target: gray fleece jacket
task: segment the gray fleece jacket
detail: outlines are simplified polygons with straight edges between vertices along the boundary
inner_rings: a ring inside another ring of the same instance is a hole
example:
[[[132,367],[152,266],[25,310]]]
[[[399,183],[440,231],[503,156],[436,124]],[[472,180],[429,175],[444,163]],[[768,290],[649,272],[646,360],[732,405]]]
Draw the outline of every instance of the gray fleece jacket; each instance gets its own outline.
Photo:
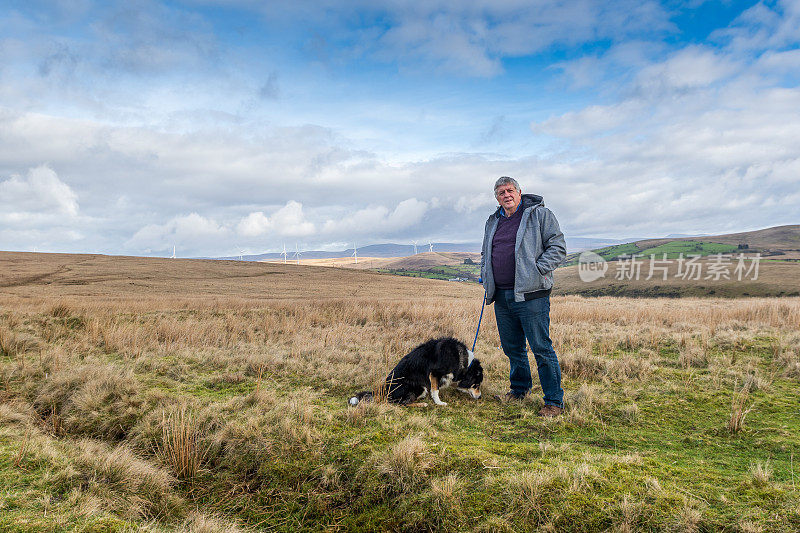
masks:
[[[515,301],[520,302],[525,301],[525,295],[533,292],[552,289],[553,283],[552,271],[562,264],[566,256],[566,246],[564,236],[553,213],[544,206],[543,198],[539,195],[523,194],[519,208],[523,210],[520,225],[516,235],[515,252],[515,274],[514,293]],[[499,207],[489,218],[486,223],[481,255],[481,275],[486,293],[486,304],[492,303],[495,298],[495,286],[492,268],[492,242],[503,207]]]

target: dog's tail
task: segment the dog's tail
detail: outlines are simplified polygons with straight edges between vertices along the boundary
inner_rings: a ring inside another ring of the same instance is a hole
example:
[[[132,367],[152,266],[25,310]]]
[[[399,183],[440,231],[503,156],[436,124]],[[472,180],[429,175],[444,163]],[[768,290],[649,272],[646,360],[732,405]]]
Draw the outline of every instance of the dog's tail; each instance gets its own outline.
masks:
[[[373,391],[364,391],[358,393],[354,396],[349,399],[348,404],[351,406],[355,406],[362,402],[372,401],[374,397]]]

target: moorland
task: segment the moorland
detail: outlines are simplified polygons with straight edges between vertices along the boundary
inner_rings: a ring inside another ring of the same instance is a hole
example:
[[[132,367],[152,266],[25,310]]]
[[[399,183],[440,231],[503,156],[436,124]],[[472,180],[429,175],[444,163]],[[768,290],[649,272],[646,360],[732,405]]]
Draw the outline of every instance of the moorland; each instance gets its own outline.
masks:
[[[2,252],[0,256],[0,529],[6,531],[321,531],[787,531],[800,529],[799,456],[800,446],[800,297],[648,298],[553,296],[551,334],[563,368],[566,412],[556,419],[538,419],[539,389],[521,404],[500,404],[488,398],[506,390],[508,363],[500,350],[491,307],[487,311],[475,351],[485,367],[484,399],[476,401],[454,390],[442,391],[448,407],[409,409],[378,403],[347,407],[348,394],[374,385],[399,357],[427,338],[451,334],[471,344],[482,299],[481,286],[324,267],[244,262]]]

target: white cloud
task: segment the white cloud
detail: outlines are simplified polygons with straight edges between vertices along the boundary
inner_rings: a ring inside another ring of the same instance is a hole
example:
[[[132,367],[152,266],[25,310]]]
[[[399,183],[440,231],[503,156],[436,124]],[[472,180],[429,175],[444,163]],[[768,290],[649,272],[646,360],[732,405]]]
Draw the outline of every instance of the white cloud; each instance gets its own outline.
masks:
[[[85,246],[85,236],[92,231],[93,219],[81,214],[77,193],[66,183],[47,164],[29,169],[24,175],[14,174],[5,179],[0,178],[0,249],[16,250],[62,251],[71,246]]]
[[[327,220],[322,227],[322,231],[328,234],[345,236],[350,235],[362,235],[373,236],[383,234],[388,234],[414,226],[420,222],[428,209],[428,203],[420,201],[415,198],[411,198],[402,201],[391,211],[384,206],[377,206],[361,209],[349,215],[345,215],[340,218]]]
[[[230,235],[230,231],[214,220],[195,213],[187,215],[174,217],[163,224],[150,224],[137,231],[125,245],[142,253],[149,253],[153,251],[160,251],[171,250],[173,246],[203,250],[212,249],[226,240]]]
[[[726,45],[714,50],[700,46],[688,46],[657,60],[638,65],[628,84],[618,88],[619,97],[605,105],[590,105],[531,124],[534,132],[555,137],[566,149],[542,160],[536,171],[546,180],[556,180],[560,185],[549,198],[561,206],[562,224],[579,234],[592,235],[600,228],[609,236],[638,236],[672,232],[724,232],[798,222],[796,205],[786,201],[800,189],[800,146],[794,140],[800,136],[800,87],[788,80],[798,56],[791,51],[757,50],[774,44],[768,34],[782,33],[788,17],[777,13],[791,11],[785,2],[772,9],[760,4],[724,33]],[[587,64],[577,65],[579,73]]]
[[[533,126],[535,130],[556,134],[574,145],[574,149],[560,154],[557,160],[544,160],[536,171],[545,179],[560,184],[551,199],[560,205],[569,230],[586,235],[597,234],[597,229],[619,237],[643,235],[655,228],[661,233],[685,231],[690,227],[704,233],[791,223],[796,223],[797,209],[783,202],[786,195],[800,188],[800,149],[794,140],[800,136],[799,89],[780,89],[781,99],[771,97],[773,89],[763,89],[735,83],[719,89],[705,89],[673,98],[653,100],[636,97],[608,107],[607,112],[619,119],[609,124],[609,129],[592,129],[589,117],[602,117],[607,114],[593,109],[563,115]],[[628,114],[615,112],[626,107],[642,111]]]
[[[266,216],[263,211],[253,212],[245,217],[237,224],[236,231],[241,235],[247,237],[255,237],[267,235],[271,233],[279,236],[296,237],[304,237],[316,233],[314,224],[306,220],[303,211],[303,207],[301,203],[294,201],[289,201],[285,206],[279,209],[270,216]]]
[[[175,217],[162,224],[149,224],[139,229],[124,245],[140,253],[169,252],[173,245],[184,251],[192,250],[194,255],[220,254],[219,250],[231,250],[242,247],[253,252],[263,251],[265,246],[277,247],[283,237],[320,239],[316,230],[318,223],[307,220],[302,204],[291,201],[268,216],[262,211],[252,212],[242,218],[225,223],[197,213]],[[333,240],[346,241],[355,236],[382,237],[413,226],[421,221],[427,210],[428,204],[412,198],[399,202],[393,211],[382,206],[366,208],[335,219],[328,218],[318,224],[326,242]],[[318,213],[316,217],[321,220],[322,215]]]
[[[531,125],[534,132],[560,137],[573,138],[587,138],[610,132],[621,126],[626,124],[640,116],[646,109],[642,102],[631,100],[619,104],[601,105],[592,105],[578,111],[572,111]]]
[[[0,216],[8,222],[17,221],[25,221],[32,217],[74,217],[78,215],[79,208],[77,195],[67,184],[60,180],[56,173],[46,165],[28,169],[26,176],[14,175],[0,182]]]
[[[477,76],[492,76],[503,72],[502,58],[534,54],[555,46],[573,46],[605,39],[617,41],[639,35],[655,35],[674,30],[667,13],[657,2],[625,1],[609,4],[600,0],[585,0],[577,4],[552,0],[538,2],[477,0],[472,2],[391,2],[370,4],[375,11],[385,11],[385,17],[395,23],[376,40],[373,32],[362,32],[365,42],[359,42],[360,48],[383,60],[398,61],[401,65],[413,62],[416,67],[437,68],[446,72]]]
[[[779,49],[798,44],[800,37],[796,29],[800,26],[800,4],[795,0],[779,0],[773,3],[759,2],[738,16],[729,27],[715,31],[709,38],[725,43],[729,49],[737,52],[758,51],[768,49]]]
[[[472,195],[462,195],[458,197],[454,205],[455,211],[461,213],[470,213],[477,210],[487,211],[491,209],[496,202],[492,196],[486,192]]]
[[[663,91],[690,89],[708,86],[723,79],[738,70],[739,66],[724,56],[702,47],[690,47],[678,51],[665,61],[653,64],[640,71],[637,82],[640,91],[651,93]]]
[[[569,85],[573,88],[585,88],[589,87],[601,94],[606,93],[613,93],[620,88],[620,84],[626,81],[631,72],[637,72],[652,63],[654,59],[665,53],[666,47],[660,43],[636,39],[616,43],[606,50],[583,56],[567,61],[560,61],[551,65],[550,69],[559,70],[563,72]]]
[[[611,3],[600,0],[583,0],[576,2],[545,0],[534,2],[523,0],[476,0],[457,2],[438,0],[423,2],[400,0],[369,1],[365,0],[299,0],[289,3],[240,2],[245,6],[261,11],[267,23],[277,30],[302,19],[304,26],[316,34],[311,43],[305,43],[321,62],[328,63],[366,58],[395,64],[410,72],[439,72],[469,76],[489,77],[503,72],[503,58],[535,54],[556,47],[573,47],[605,40],[617,42],[631,38],[660,36],[676,30],[669,19],[670,15],[657,1],[621,0]],[[358,13],[358,24],[354,26],[354,13]]]
[[[273,228],[273,224],[269,217],[265,216],[263,212],[259,211],[260,212],[252,212],[241,220],[237,226],[237,232],[246,237],[263,235],[268,232]]]
[[[88,4],[61,26],[61,9],[41,5],[42,14],[0,16],[1,41],[0,132],[0,249],[43,240],[73,242],[75,251],[98,249],[119,253],[170,252],[173,243],[193,255],[223,254],[241,246],[256,251],[280,247],[284,236],[319,248],[333,242],[397,239],[478,240],[484,218],[495,206],[490,187],[500,174],[519,178],[525,192],[542,193],[568,231],[621,237],[671,224],[676,232],[689,232],[682,224],[694,224],[701,233],[794,221],[800,168],[797,28],[798,4],[780,1],[753,7],[707,45],[678,48],[681,35],[664,42],[659,38],[675,30],[658,2],[479,0],[448,2],[299,0],[291,6],[238,0],[241,9],[263,10],[273,28],[306,16],[331,49],[325,68],[295,50],[296,70],[216,35],[196,2],[170,8],[149,0],[134,4]],[[548,87],[534,67],[512,72],[510,77],[467,84],[432,71],[491,78],[520,63],[545,63],[556,48],[558,57],[578,57],[543,69],[544,74],[561,71],[565,77]],[[276,57],[296,44],[298,35],[288,30],[285,49],[271,41]],[[496,154],[466,153],[490,143]],[[553,94],[567,87],[591,90]],[[482,146],[470,145],[484,131]],[[397,66],[410,77],[395,76]]]

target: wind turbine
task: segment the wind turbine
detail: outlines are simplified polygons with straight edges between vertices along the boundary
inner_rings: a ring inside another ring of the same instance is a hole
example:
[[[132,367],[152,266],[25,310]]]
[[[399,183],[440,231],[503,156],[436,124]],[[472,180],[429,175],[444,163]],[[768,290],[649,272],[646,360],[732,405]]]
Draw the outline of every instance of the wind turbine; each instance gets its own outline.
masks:
[[[429,240],[429,251],[432,252],[433,252],[433,245]]]
[[[172,253],[171,259],[175,259],[176,257],[176,248],[174,244],[173,246],[173,255]]]
[[[294,255],[295,259],[296,258],[298,266],[300,263],[300,258],[301,254],[299,251],[299,249],[297,243],[296,244],[296,251]]]
[[[354,251],[352,255],[354,256],[355,260],[355,264],[358,264],[357,247],[355,242],[354,245]]]
[[[243,255],[245,252],[244,250],[240,250],[240,255],[239,257],[240,261],[243,261]]]
[[[415,256],[418,252],[417,249],[417,241],[411,241],[413,242],[414,254]]]
[[[284,243],[283,247],[283,251],[281,255],[283,256],[283,263],[286,264],[287,260],[287,255],[285,243]]]

